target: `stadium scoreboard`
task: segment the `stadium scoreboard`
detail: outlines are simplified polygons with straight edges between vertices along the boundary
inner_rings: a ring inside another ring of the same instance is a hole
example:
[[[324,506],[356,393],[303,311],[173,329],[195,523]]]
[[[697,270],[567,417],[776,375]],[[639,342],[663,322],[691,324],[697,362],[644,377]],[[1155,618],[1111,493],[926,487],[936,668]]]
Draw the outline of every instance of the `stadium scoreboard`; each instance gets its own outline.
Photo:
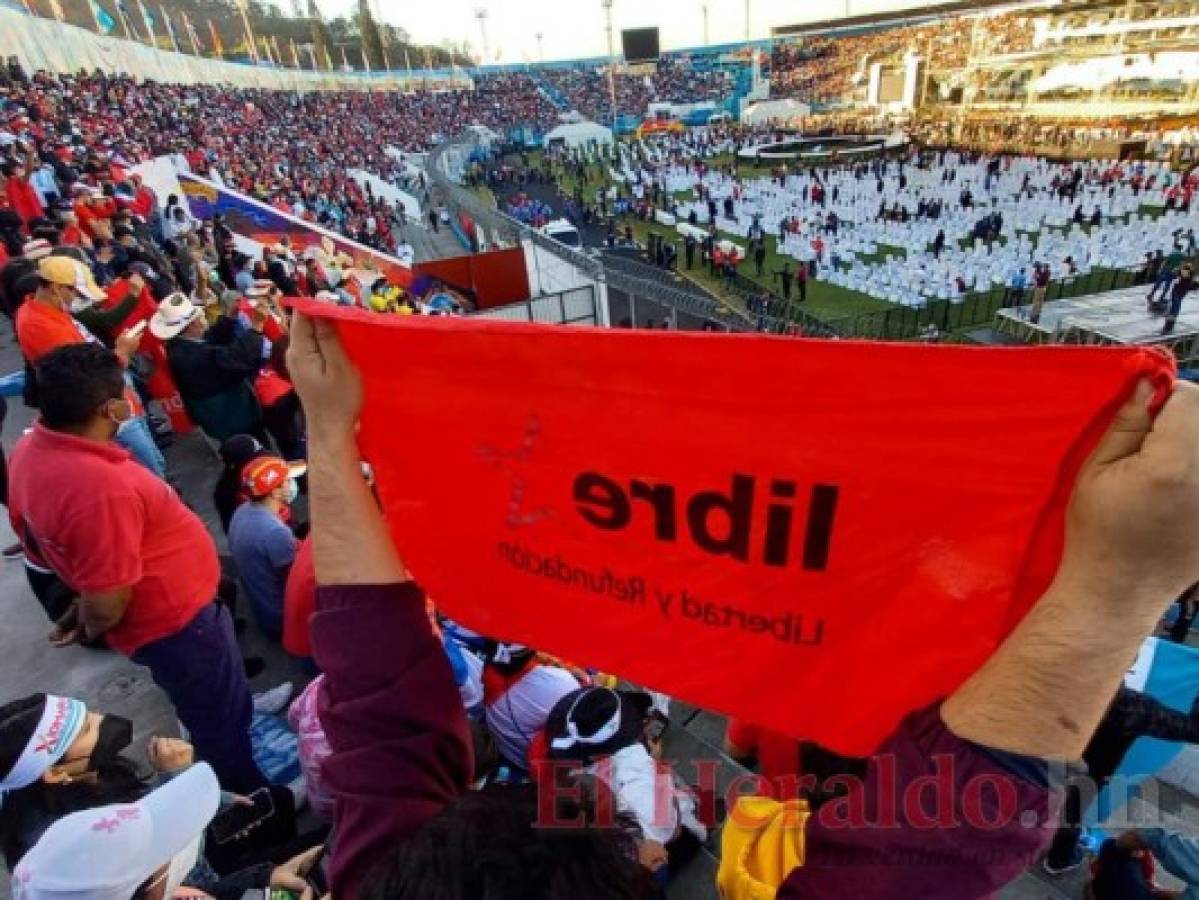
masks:
[[[622,45],[623,55],[627,63],[657,62],[660,55],[660,47],[659,30],[656,26],[651,28],[626,29],[622,31]]]

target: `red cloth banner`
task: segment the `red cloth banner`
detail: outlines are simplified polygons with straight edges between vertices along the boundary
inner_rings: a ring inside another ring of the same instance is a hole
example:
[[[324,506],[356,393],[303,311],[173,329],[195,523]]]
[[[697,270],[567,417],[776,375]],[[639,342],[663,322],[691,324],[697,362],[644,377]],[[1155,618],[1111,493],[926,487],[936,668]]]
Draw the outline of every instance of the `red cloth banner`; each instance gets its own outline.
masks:
[[[1164,396],[1173,380],[1173,362],[1151,349],[1036,348],[1015,350],[556,327],[446,318],[380,317],[308,303],[301,310],[333,319],[367,386],[359,447],[375,469],[383,505],[403,558],[443,611],[484,634],[533,646],[683,699],[845,753],[868,754],[908,712],[947,695],[982,664],[1049,585],[1061,556],[1064,510],[1077,470],[1139,377],[1150,376]]]

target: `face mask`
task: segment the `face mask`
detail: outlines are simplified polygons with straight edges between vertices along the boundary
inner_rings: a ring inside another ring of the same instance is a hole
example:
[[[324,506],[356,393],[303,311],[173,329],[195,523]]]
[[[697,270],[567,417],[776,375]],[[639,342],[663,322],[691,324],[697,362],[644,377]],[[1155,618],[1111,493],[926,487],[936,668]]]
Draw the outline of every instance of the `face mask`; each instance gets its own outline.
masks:
[[[289,506],[297,499],[299,492],[299,485],[295,478],[288,479],[285,489],[285,493],[282,501]]]
[[[76,313],[86,311],[95,305],[96,301],[75,292],[72,296],[69,306],[71,312]]]
[[[200,835],[187,847],[181,852],[172,858],[168,867],[165,890],[163,895],[166,900],[170,900],[183,885],[184,881],[188,875],[195,867],[199,858],[202,842],[202,835]]]
[[[129,719],[113,715],[106,715],[102,720],[99,727],[97,742],[89,757],[89,769],[95,771],[115,761],[121,751],[130,745],[132,738],[132,723]]]

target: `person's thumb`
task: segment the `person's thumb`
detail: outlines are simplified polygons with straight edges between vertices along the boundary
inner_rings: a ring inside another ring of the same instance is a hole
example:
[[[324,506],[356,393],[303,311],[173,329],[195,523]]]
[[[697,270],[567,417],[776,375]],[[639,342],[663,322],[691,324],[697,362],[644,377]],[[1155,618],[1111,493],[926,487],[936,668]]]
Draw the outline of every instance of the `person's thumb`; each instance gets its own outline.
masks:
[[[281,870],[276,870],[271,880],[271,887],[281,890],[285,890],[297,894],[303,894],[309,890],[309,886],[305,880],[296,874],[289,871]]]
[[[1131,396],[1116,413],[1108,429],[1095,448],[1090,461],[1091,465],[1108,465],[1138,452],[1152,426],[1150,404],[1154,391],[1152,383],[1143,377],[1137,384]]]

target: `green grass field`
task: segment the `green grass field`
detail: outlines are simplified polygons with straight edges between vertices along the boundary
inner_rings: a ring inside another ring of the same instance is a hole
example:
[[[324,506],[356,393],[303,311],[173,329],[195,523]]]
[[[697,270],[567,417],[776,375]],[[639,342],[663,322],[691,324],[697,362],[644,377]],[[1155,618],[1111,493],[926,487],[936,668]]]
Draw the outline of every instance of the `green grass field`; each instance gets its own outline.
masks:
[[[913,311],[905,307],[820,280],[807,283],[807,301],[798,309],[831,323],[867,316],[861,323],[867,331],[879,325],[871,314],[904,311],[902,328],[906,336],[913,336],[919,324],[907,325],[906,320]],[[637,241],[644,246],[650,234],[660,234],[678,245],[678,268],[681,275],[690,279],[734,308],[743,309],[739,299],[726,291],[723,280],[710,275],[708,268],[697,259],[691,272],[686,270],[681,238],[673,228],[628,217],[618,222],[620,229],[631,223]],[[987,323],[973,321],[969,310],[987,305],[996,291],[1002,294],[1003,288],[999,286],[964,297],[962,305],[955,302],[954,316],[940,317],[940,308],[947,305],[945,301],[931,301],[925,315],[928,321],[971,322],[947,329],[947,334],[964,334]],[[762,276],[758,277],[756,264],[750,259],[739,266],[741,275],[777,296],[781,296],[781,283],[775,275],[787,261],[794,271],[796,260],[777,254],[778,240],[768,234],[766,240],[767,253]],[[583,181],[561,167],[556,168],[555,175],[564,193],[573,196],[580,189],[585,198],[593,197],[596,189],[608,189],[612,184],[605,174],[597,174],[598,165],[591,164],[591,177]],[[740,163],[737,172],[742,177],[768,176],[774,167]],[[731,153],[709,159],[709,165],[715,168],[729,165],[733,160]],[[905,251],[898,248],[884,248],[878,255],[861,260],[868,263]],[[721,229],[721,235],[743,246],[744,240]],[[1162,210],[1144,206],[1141,212],[1158,216]],[[681,203],[689,199],[692,195],[690,191],[676,194]],[[531,154],[531,161],[540,162],[540,151]],[[895,319],[901,315],[897,312],[886,318]],[[963,238],[962,245],[967,246],[971,240]]]

